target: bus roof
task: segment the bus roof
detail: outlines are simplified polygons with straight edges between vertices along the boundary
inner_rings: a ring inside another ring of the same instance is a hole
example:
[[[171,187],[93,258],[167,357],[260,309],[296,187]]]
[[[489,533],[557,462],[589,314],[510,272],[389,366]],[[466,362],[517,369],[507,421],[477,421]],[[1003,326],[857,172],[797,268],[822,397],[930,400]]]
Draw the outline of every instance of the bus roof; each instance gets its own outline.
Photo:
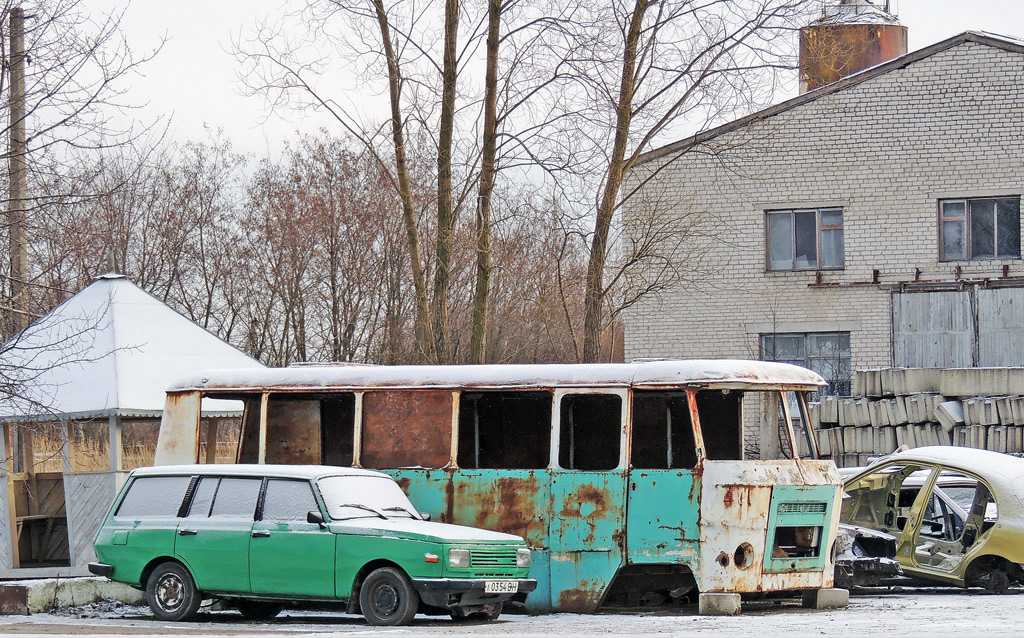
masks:
[[[790,364],[760,361],[759,360],[661,360],[614,364],[508,364],[486,365],[411,365],[389,366],[363,365],[302,365],[285,368],[243,369],[221,369],[200,371],[171,385],[167,392],[232,390],[249,391],[311,391],[389,387],[544,389],[558,387],[615,387],[664,388],[686,386],[717,388],[814,390],[827,384],[821,376],[805,368]]]

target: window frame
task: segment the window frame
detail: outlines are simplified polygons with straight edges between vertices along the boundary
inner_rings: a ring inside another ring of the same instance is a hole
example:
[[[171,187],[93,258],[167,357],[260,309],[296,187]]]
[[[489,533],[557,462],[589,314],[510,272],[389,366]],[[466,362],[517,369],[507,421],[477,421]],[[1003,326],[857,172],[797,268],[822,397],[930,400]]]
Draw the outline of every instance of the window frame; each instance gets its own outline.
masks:
[[[1022,259],[1020,231],[1020,211],[1022,195],[994,195],[986,196],[941,198],[937,200],[937,217],[939,261],[944,263],[968,261],[1001,261]],[[993,204],[993,226],[992,255],[973,256],[973,236],[971,220],[971,202],[991,200]],[[1016,200],[1018,213],[1017,254],[999,255],[999,227],[998,202]],[[960,223],[962,228],[963,256],[949,257],[946,253],[945,228],[946,223]],[[962,214],[946,215],[947,204],[959,204],[963,206]]]
[[[852,335],[850,331],[837,330],[833,331],[776,332],[760,333],[759,338],[760,359],[765,360],[792,363],[814,370],[811,364],[812,360],[825,360],[829,358],[819,355],[812,355],[811,341],[813,337],[834,336],[841,340],[845,337],[849,344],[849,354],[844,357],[841,351],[838,356],[840,367],[844,358],[849,361],[850,376],[845,378],[825,378],[829,385],[812,394],[812,397],[817,396],[833,395],[837,396],[849,394],[852,377]],[[803,337],[802,362],[798,362],[793,359],[778,359],[777,347],[773,348],[773,358],[767,358],[766,339],[780,337]]]
[[[845,269],[845,206],[809,206],[803,207],[768,209],[764,209],[765,251],[765,259],[766,271],[772,272],[840,271]],[[816,263],[811,266],[798,266],[796,252],[797,248],[796,233],[797,235],[796,218],[797,213],[815,213],[815,239]],[[789,267],[776,268],[772,265],[771,220],[773,215],[779,216],[784,214],[789,216],[790,222],[790,247],[791,251]],[[840,265],[829,266],[823,265],[823,232],[837,230],[842,233],[843,245],[841,256],[842,261]],[[822,224],[823,214],[837,212],[844,218],[841,224]]]

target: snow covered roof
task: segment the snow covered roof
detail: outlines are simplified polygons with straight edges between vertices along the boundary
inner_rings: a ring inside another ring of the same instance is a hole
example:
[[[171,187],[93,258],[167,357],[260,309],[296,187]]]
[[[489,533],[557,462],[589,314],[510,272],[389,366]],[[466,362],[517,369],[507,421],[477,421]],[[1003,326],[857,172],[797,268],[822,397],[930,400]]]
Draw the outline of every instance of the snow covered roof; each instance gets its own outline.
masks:
[[[887,3],[880,0],[842,0],[837,4],[826,7],[821,18],[811,25],[830,25],[847,24],[856,25],[869,24],[900,25],[898,19],[887,10]]]
[[[168,389],[173,392],[194,390],[305,391],[320,389],[392,387],[494,388],[539,388],[585,386],[624,387],[666,387],[690,384],[708,387],[758,388],[792,386],[813,390],[826,383],[819,375],[805,368],[783,363],[743,360],[661,360],[622,364],[551,364],[376,366],[325,365],[237,370],[205,370],[180,379]]]
[[[0,375],[11,378],[19,387],[13,396],[0,395],[0,420],[22,420],[46,418],[85,418],[115,414],[126,416],[158,416],[163,409],[168,383],[198,369],[213,367],[263,368],[259,362],[190,321],[121,275],[109,274],[99,278],[0,347]],[[210,410],[233,410],[233,404],[209,405]]]

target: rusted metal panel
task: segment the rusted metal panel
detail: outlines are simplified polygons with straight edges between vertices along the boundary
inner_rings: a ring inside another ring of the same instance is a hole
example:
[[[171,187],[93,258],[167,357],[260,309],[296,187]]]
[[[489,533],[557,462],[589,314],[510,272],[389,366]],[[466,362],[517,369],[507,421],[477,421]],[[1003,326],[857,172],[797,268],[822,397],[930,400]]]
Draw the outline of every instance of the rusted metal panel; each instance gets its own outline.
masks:
[[[802,28],[800,34],[800,70],[801,92],[810,91],[840,79],[907,53],[907,28],[897,24],[821,24]]]
[[[267,404],[267,421],[266,462],[276,464],[319,464],[321,459],[320,428],[320,401],[307,399],[299,400],[271,395]]]
[[[629,475],[629,487],[627,497],[627,561],[634,564],[653,563],[672,563],[685,565],[695,572],[699,570],[700,560],[699,541],[700,487],[699,478],[693,470],[632,470]]]
[[[201,398],[200,392],[167,393],[154,461],[154,465],[162,465],[196,463],[197,459]]]
[[[363,416],[361,452],[361,465],[370,468],[430,467],[438,468],[450,465],[452,430],[452,392],[445,390],[390,390],[364,393],[362,410]]]
[[[531,548],[547,548],[548,524],[548,512],[550,500],[550,478],[546,470],[460,470],[453,475],[454,495],[453,522],[461,524],[515,534],[523,537]]]

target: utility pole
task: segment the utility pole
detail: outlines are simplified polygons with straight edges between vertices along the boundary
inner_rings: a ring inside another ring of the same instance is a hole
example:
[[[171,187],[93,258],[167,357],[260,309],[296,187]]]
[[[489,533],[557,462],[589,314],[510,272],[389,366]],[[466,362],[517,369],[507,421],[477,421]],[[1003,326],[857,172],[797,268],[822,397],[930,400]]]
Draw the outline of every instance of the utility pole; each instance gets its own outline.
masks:
[[[13,7],[10,11],[10,125],[9,148],[9,191],[8,214],[11,262],[10,277],[11,308],[13,315],[11,325],[20,331],[29,325],[28,305],[25,290],[25,283],[27,279],[27,239],[25,201],[27,192],[25,116],[25,63],[24,40],[24,16],[22,7]]]

